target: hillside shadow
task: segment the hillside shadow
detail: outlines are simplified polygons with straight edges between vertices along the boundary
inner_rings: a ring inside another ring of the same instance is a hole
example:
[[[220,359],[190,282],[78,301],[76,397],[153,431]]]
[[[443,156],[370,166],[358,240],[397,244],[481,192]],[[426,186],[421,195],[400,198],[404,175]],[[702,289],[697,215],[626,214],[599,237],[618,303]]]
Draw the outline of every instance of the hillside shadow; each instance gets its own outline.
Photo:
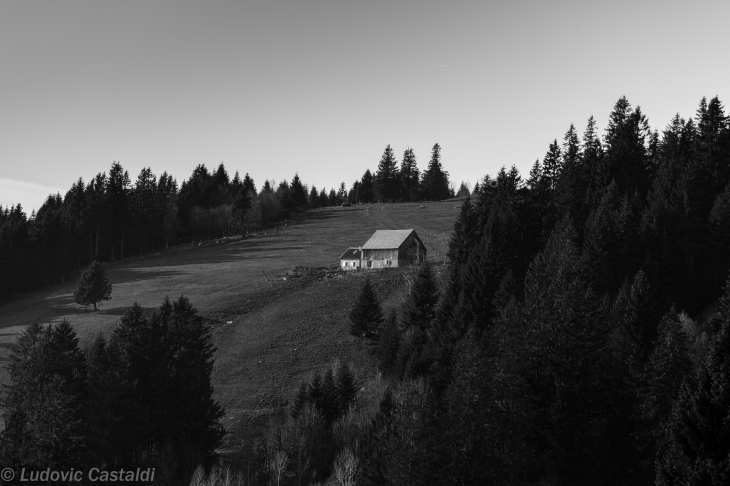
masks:
[[[297,215],[295,219],[293,220],[295,225],[302,225],[325,221],[335,218],[344,213],[349,213],[347,212],[355,213],[365,211],[365,208],[354,207],[349,208],[322,210],[308,211]]]
[[[110,279],[112,286],[115,284],[121,284],[131,282],[139,282],[161,278],[164,278],[182,275],[183,272],[171,270],[165,271],[159,270],[151,270],[143,265],[129,268],[117,268],[110,272]]]
[[[123,267],[117,267],[110,275],[111,284],[131,282],[178,276],[188,272],[176,270],[156,270],[171,267],[202,265],[225,263],[234,263],[238,261],[279,257],[278,253],[285,254],[289,252],[308,249],[306,245],[294,245],[285,238],[267,237],[269,238],[251,239],[237,243],[194,250],[181,254],[177,254],[175,258],[151,261]],[[260,255],[265,252],[272,255]]]

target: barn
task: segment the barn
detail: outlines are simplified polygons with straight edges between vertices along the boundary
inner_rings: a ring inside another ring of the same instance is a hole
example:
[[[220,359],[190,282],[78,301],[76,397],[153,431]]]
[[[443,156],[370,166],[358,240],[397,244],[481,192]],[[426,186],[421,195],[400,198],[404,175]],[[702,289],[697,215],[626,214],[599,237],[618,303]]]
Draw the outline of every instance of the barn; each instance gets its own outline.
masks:
[[[426,259],[426,247],[412,228],[405,230],[377,230],[361,248],[361,266],[367,268],[382,268],[404,266],[414,263],[420,263]]]

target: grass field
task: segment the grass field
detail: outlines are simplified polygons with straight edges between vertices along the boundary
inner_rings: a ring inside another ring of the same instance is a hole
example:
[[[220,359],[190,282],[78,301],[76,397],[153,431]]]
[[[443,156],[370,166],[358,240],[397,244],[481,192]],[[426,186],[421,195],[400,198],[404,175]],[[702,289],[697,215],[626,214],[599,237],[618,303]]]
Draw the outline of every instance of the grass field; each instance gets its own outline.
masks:
[[[371,274],[377,291],[386,307],[399,304],[407,290],[408,269],[393,269],[319,278],[293,275],[293,267],[337,267],[341,253],[349,246],[360,246],[377,229],[415,229],[427,247],[429,260],[443,261],[460,202],[412,203],[362,206],[316,210],[298,214],[278,231],[269,235],[252,237],[233,243],[216,245],[115,264],[107,269],[113,287],[112,300],[102,304],[98,313],[76,308],[72,297],[74,282],[27,295],[0,307],[0,362],[6,363],[12,346],[23,327],[34,321],[45,323],[66,320],[73,324],[83,344],[98,332],[108,333],[128,307],[135,301],[151,312],[166,297],[187,296],[212,325],[214,342],[218,349],[213,379],[217,398],[226,409],[225,425],[229,426],[270,413],[285,404],[299,379],[337,359],[345,360],[363,369],[372,369],[370,352],[366,344],[348,335],[346,315],[366,273]],[[6,381],[4,368],[0,381]]]

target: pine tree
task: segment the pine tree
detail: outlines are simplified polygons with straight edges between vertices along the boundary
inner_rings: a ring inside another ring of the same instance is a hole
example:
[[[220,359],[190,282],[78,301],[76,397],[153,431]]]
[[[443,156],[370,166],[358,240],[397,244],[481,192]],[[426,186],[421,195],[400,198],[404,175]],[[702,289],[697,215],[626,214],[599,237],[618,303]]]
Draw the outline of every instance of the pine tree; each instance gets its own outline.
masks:
[[[444,171],[441,164],[441,149],[439,144],[435,144],[432,149],[432,154],[427,169],[422,175],[422,179],[421,183],[424,197],[430,200],[442,200],[450,197],[449,188],[449,181],[448,172]]]
[[[543,159],[542,170],[548,186],[551,191],[555,191],[558,186],[558,181],[562,171],[563,165],[562,155],[560,147],[559,147],[556,139],[550,145],[548,151]]]
[[[358,194],[359,202],[365,204],[371,203],[374,199],[374,178],[370,170],[366,170],[361,179],[360,184],[358,188],[359,193]]]
[[[308,387],[307,383],[303,381],[300,386],[290,406],[290,414],[293,419],[297,419],[301,411],[305,405],[308,401]]]
[[[319,372],[315,372],[312,377],[308,385],[308,401],[318,408],[318,410],[322,410],[323,406],[323,383],[322,376]]]
[[[388,484],[386,477],[387,472],[386,465],[386,456],[392,437],[392,412],[394,408],[393,394],[391,388],[386,388],[381,399],[378,410],[362,437],[362,446],[360,450],[360,463],[362,467],[362,474],[361,481],[364,486],[377,486]]]
[[[125,230],[130,218],[130,210],[129,191],[130,179],[127,171],[123,170],[122,166],[118,162],[114,162],[110,170],[108,179],[106,195],[108,199],[108,206],[110,210],[112,235],[111,260],[115,260],[115,249],[118,244],[119,248],[119,254],[120,258],[124,259],[124,252]]]
[[[435,318],[440,295],[431,264],[427,261],[420,266],[418,274],[411,287],[405,306],[403,322],[405,328],[419,328],[423,333],[428,333]]]
[[[11,355],[9,370],[9,384],[3,394],[3,417],[7,426],[0,436],[0,454],[4,465],[40,469],[68,469],[81,466],[85,445],[82,430],[82,400],[85,393],[86,364],[73,329],[65,321],[59,325],[44,327],[36,323],[27,327],[18,339],[16,351]]]
[[[395,308],[391,308],[384,322],[382,332],[381,332],[376,353],[378,360],[378,368],[384,375],[388,375],[392,373],[395,367],[400,345],[400,333],[397,320],[397,313]]]
[[[404,307],[402,326],[404,330],[396,359],[396,373],[407,378],[413,378],[425,374],[433,361],[433,357],[430,353],[431,349],[428,345],[429,340],[433,337],[438,302],[440,295],[431,266],[426,260],[421,266],[418,274],[412,285]]]
[[[356,379],[350,367],[345,363],[340,363],[335,374],[335,383],[337,395],[337,405],[338,415],[344,414],[355,401],[358,393],[358,388]]]
[[[307,197],[306,192],[299,177],[297,172],[291,182],[290,190],[291,189],[292,205],[293,209],[302,208],[305,206],[307,201]]]
[[[145,317],[141,307],[136,304],[126,312],[114,334],[124,351],[124,355],[129,364],[130,379],[135,383],[135,396],[139,399],[138,416],[143,434],[137,442],[141,456],[153,459],[166,447],[171,447],[171,453],[179,460],[184,460],[174,477],[188,478],[192,471],[189,467],[198,463],[211,464],[225,432],[220,422],[224,412],[213,397],[211,377],[215,349],[212,344],[210,328],[184,296],[173,302],[166,299],[149,320]]]
[[[320,207],[319,194],[317,189],[316,186],[312,185],[308,198],[308,207],[312,209],[316,209],[316,208]]]
[[[136,396],[127,361],[117,338],[113,337],[107,342],[100,333],[86,351],[88,367],[88,391],[84,404],[85,427],[84,432],[88,445],[88,464],[103,464],[110,469],[131,466],[140,433],[138,415],[140,411],[138,398]]]
[[[97,310],[97,304],[102,301],[111,299],[112,286],[102,265],[97,261],[93,261],[82,273],[78,281],[76,290],[74,292],[74,301],[81,305],[86,305],[93,304],[95,310]]]
[[[639,391],[638,437],[640,450],[643,457],[644,469],[647,473],[647,482],[654,477],[654,463],[656,456],[656,446],[661,437],[661,431],[670,414],[672,405],[676,398],[683,379],[691,367],[687,339],[682,328],[679,315],[674,308],[662,318],[655,347],[648,361],[643,374]]]
[[[243,185],[241,185],[236,192],[233,199],[233,208],[234,214],[239,221],[243,228],[245,215],[252,207],[252,202],[251,193],[245,189]]]
[[[409,148],[404,152],[399,173],[400,177],[401,193],[401,197],[408,201],[413,201],[418,199],[418,195],[419,171],[417,167],[416,158],[412,148]]]
[[[519,425],[511,431],[520,435],[509,442],[542,444],[535,452],[520,451],[516,462],[525,463],[529,457],[530,467],[538,478],[549,478],[561,484],[583,484],[591,478],[602,477],[608,482],[620,483],[632,452],[627,446],[630,436],[630,417],[623,415],[620,405],[625,401],[623,383],[616,379],[615,365],[606,347],[605,308],[591,291],[585,279],[587,272],[577,249],[575,232],[565,220],[555,228],[545,248],[534,260],[525,279],[524,301],[508,303],[494,325],[500,334],[492,337],[498,343],[504,339],[508,344],[496,354],[508,353],[514,376],[507,376],[500,386],[508,388],[498,391],[503,397],[500,406],[506,413],[506,424],[516,420]]]
[[[250,193],[255,194],[257,193],[256,186],[253,179],[249,175],[249,173],[246,173],[244,177],[242,185],[245,190]]]
[[[213,369],[215,348],[212,343],[211,330],[186,297],[182,296],[173,303],[169,318],[165,314],[164,304],[157,316],[166,321],[162,325],[167,331],[166,338],[169,356],[168,368],[171,372],[168,378],[169,382],[164,398],[170,411],[175,415],[169,419],[170,427],[169,433],[177,440],[177,445],[203,463],[210,464],[217,454],[216,450],[225,435],[225,430],[220,422],[224,412],[213,396],[213,387],[211,381],[211,374]],[[182,477],[189,477],[190,471]]]
[[[662,433],[662,439],[656,463],[657,469],[656,484],[661,486],[673,484],[700,485],[721,485],[727,483],[728,459],[730,452],[730,391],[727,378],[730,374],[730,315],[727,311],[730,301],[730,283],[726,286],[720,307],[719,331],[710,341],[706,354],[695,373],[685,379],[681,385],[667,424]]]
[[[387,202],[396,199],[400,193],[399,186],[399,177],[397,163],[394,153],[390,145],[388,145],[385,150],[378,165],[378,169],[374,177],[374,192],[377,199],[382,202]]]
[[[380,331],[380,326],[383,321],[383,312],[368,276],[365,281],[357,298],[349,314],[350,324],[350,332],[356,336],[377,339]]]
[[[327,424],[331,424],[338,416],[338,401],[337,390],[335,382],[334,375],[332,368],[328,368],[325,372],[322,382],[322,397],[319,405],[319,409]]]

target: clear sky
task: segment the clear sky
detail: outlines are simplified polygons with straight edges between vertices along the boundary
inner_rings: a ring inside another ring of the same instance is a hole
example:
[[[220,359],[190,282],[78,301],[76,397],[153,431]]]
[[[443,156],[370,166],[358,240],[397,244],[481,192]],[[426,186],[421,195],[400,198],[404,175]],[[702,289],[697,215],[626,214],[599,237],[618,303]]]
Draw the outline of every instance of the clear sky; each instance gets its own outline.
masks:
[[[200,162],[214,169],[222,160],[230,174],[249,172],[260,188],[265,178],[290,179],[297,171],[304,182],[328,189],[346,180],[348,186],[368,168],[374,170],[386,145],[391,144],[400,160],[406,147],[414,147],[420,169],[426,166],[433,143],[442,145],[442,163],[456,185],[515,164],[523,174],[573,122],[581,133],[592,114],[602,129],[615,102],[622,94],[643,110],[654,128],[663,129],[675,113],[693,117],[701,98],[716,96],[730,104],[730,1],[624,0],[401,1],[358,0],[196,2],[178,1],[0,1],[0,205],[21,202],[29,214],[51,191],[64,193],[79,176],[86,181],[118,160],[134,180],[142,167],[172,173],[181,183]]]

